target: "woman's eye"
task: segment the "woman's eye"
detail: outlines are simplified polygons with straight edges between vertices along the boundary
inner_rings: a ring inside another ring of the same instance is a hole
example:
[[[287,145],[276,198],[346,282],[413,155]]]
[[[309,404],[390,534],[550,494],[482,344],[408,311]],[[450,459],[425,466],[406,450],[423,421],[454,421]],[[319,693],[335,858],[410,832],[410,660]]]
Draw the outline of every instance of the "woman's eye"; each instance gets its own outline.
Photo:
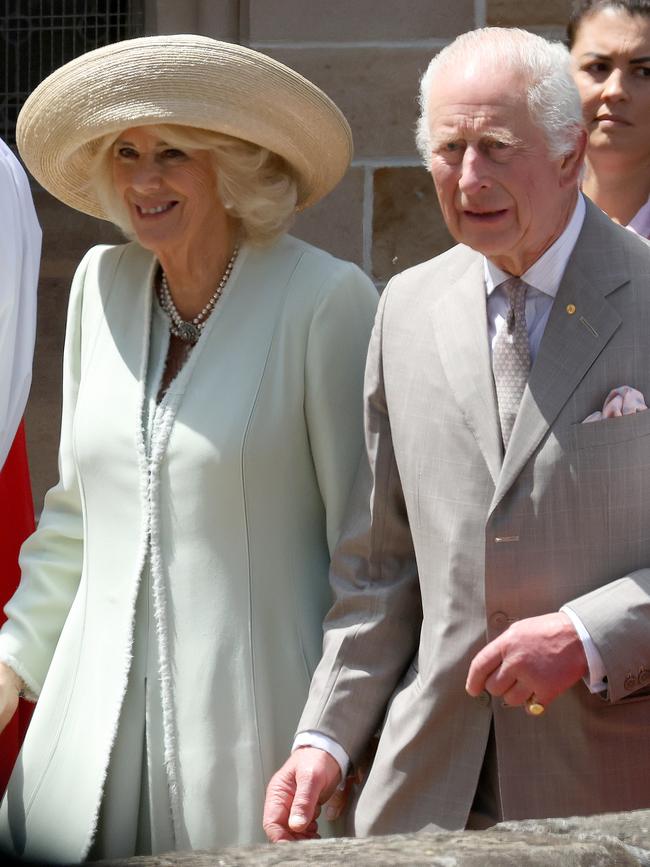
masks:
[[[137,151],[133,148],[129,146],[121,146],[116,150],[116,155],[124,159],[133,159],[137,157]]]
[[[607,64],[603,62],[598,61],[589,64],[583,67],[583,71],[584,71],[592,75],[597,75],[602,74],[608,72],[609,68]]]
[[[181,150],[176,148],[166,148],[162,153],[162,158],[167,159],[173,160],[180,159],[186,157],[186,153]]]

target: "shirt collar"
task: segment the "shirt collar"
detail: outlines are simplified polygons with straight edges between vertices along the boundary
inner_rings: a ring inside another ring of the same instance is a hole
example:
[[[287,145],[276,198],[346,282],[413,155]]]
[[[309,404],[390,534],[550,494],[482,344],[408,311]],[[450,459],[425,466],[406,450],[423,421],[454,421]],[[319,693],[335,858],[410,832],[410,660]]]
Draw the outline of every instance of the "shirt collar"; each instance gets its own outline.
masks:
[[[583,225],[586,209],[584,198],[580,192],[572,215],[562,234],[555,241],[531,266],[521,277],[526,283],[555,299],[563,275],[570,256],[574,248]],[[499,268],[484,256],[484,270],[486,290],[488,296],[503,282],[512,276]]]
[[[635,232],[643,237],[650,239],[650,196],[648,200],[640,209],[628,225],[628,228]]]

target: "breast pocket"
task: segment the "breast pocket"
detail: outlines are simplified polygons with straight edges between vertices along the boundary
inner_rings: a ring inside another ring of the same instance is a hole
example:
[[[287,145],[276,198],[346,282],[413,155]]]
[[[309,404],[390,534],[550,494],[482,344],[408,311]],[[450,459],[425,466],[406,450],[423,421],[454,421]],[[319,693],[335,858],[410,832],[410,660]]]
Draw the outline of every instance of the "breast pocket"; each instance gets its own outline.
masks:
[[[592,422],[585,422],[573,425],[573,434],[574,444],[577,449],[591,448],[618,444],[627,442],[650,435],[650,410],[645,410],[634,414]]]
[[[572,430],[574,451],[573,456],[582,519],[589,523],[592,551],[600,550],[603,557],[614,558],[620,564],[632,568],[649,555],[648,532],[650,525],[650,410],[634,414],[595,422],[574,425]]]

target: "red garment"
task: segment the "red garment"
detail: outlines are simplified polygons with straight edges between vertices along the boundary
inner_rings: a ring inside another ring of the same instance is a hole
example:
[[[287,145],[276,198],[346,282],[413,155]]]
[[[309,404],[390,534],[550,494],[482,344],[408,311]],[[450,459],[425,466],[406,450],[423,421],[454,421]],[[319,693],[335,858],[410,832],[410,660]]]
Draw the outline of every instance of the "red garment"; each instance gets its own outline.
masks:
[[[34,529],[34,515],[23,423],[21,423],[6,461],[0,473],[0,623],[6,619],[2,609],[15,590],[19,580],[18,554],[23,541]],[[0,737],[0,795],[4,792],[28,724],[31,717],[32,704],[21,700],[16,714]]]

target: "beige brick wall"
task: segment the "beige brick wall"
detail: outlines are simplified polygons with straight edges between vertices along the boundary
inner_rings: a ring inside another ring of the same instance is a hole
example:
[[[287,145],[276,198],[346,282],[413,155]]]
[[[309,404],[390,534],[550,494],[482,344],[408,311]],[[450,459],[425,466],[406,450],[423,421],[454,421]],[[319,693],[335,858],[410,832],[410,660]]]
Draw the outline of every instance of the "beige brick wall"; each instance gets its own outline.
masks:
[[[294,233],[364,267],[381,288],[394,273],[447,248],[452,242],[441,219],[430,179],[418,161],[413,138],[418,80],[429,59],[458,33],[483,25],[521,26],[554,37],[560,36],[570,0],[276,0],[145,0],[148,33],[196,32],[249,45],[287,63],[320,85],[342,108],[351,123],[355,140],[355,158],[350,172],[331,196],[297,218]],[[108,225],[71,211],[41,192],[35,198],[44,233],[44,250],[40,289],[39,325],[33,388],[26,420],[36,506],[40,508],[44,491],[57,479],[56,456],[60,411],[61,356],[67,295],[74,268],[87,248],[95,243],[118,241],[119,235]]]

